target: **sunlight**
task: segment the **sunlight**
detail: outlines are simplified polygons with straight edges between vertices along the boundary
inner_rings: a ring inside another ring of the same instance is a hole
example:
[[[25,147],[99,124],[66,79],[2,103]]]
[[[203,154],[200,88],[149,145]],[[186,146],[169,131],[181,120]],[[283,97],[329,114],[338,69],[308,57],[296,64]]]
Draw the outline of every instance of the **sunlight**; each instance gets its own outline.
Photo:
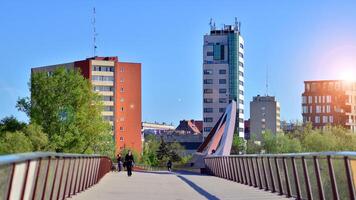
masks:
[[[342,71],[340,73],[340,79],[347,81],[356,81],[356,66],[352,67],[342,69]]]

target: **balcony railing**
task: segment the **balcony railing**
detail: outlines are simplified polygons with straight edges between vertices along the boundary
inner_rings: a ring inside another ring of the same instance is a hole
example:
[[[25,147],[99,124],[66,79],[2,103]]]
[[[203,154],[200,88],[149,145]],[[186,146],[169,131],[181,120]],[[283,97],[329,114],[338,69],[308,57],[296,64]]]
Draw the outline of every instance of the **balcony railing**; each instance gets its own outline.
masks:
[[[238,155],[234,156],[213,156],[205,158],[206,170],[209,174],[261,189],[277,192],[281,195],[298,199],[355,199],[356,163],[356,152],[324,152],[320,153],[307,153],[285,154]]]
[[[111,170],[112,163],[110,159],[106,157],[97,155],[68,154],[35,152],[35,153],[14,154],[10,155],[0,156],[0,199],[9,199],[14,200],[21,199],[52,199],[61,200],[70,197],[75,194],[84,190],[97,183],[105,174]]]

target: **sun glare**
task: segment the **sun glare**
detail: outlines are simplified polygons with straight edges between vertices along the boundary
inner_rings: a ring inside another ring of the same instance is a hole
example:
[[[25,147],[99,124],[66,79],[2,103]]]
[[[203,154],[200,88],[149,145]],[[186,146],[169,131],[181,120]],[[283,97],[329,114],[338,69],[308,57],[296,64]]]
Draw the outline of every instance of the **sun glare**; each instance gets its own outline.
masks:
[[[343,69],[340,74],[340,78],[343,80],[348,81],[356,81],[356,65],[355,67],[346,69]]]

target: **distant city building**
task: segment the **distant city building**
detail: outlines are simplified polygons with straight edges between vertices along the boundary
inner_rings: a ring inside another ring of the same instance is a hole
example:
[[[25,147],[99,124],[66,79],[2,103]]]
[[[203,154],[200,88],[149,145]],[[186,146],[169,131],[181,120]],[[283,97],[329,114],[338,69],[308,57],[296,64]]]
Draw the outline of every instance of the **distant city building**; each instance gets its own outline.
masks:
[[[319,80],[317,81],[304,81],[305,89],[302,95],[302,114],[304,123],[308,122],[312,123],[313,127],[320,128],[324,127],[328,124],[333,125],[339,125],[351,130],[352,132],[356,132],[356,82],[337,80],[327,80],[323,81]]]
[[[244,122],[245,129],[244,130],[244,138],[245,140],[249,140],[250,138],[250,119],[246,120]]]
[[[303,131],[303,124],[297,121],[298,122],[293,122],[281,121],[281,128],[284,133],[293,133],[293,132],[298,130],[299,131]]]
[[[159,142],[162,138],[166,143],[170,143],[177,142],[184,147],[184,151],[180,153],[184,156],[186,155],[190,155],[194,154],[203,141],[203,135],[201,134],[182,134],[179,132],[172,131],[174,132],[167,131],[169,132],[169,133],[158,135],[156,135],[157,140],[159,140]]]
[[[237,103],[237,122],[236,127],[240,137],[244,137],[244,40],[240,33],[240,23],[236,21],[234,25],[224,25],[222,29],[216,29],[212,22],[210,33],[204,36],[203,57],[203,133],[205,138],[217,122],[221,115],[224,113],[227,106],[231,100],[235,100]]]
[[[266,130],[270,130],[272,133],[276,133],[280,131],[280,107],[274,96],[261,96],[257,95],[259,96],[253,97],[253,101],[250,102],[250,132],[251,138],[255,136],[256,140],[262,140],[262,135]]]
[[[142,133],[145,134],[159,134],[169,130],[175,130],[175,126],[171,125],[173,124],[160,123],[154,122],[155,123],[146,122],[142,122]]]
[[[142,152],[141,129],[141,63],[134,63],[122,62],[118,60],[118,57],[93,57],[88,59],[63,64],[59,64],[41,67],[32,68],[32,73],[42,72],[46,72],[50,75],[56,68],[63,67],[70,69],[78,69],[85,78],[91,81],[94,91],[98,93],[102,98],[103,108],[102,114],[103,118],[111,124],[115,139],[117,152],[125,148],[129,148],[138,152]]]
[[[200,134],[202,133],[201,130],[202,121],[188,120],[181,120],[180,123],[176,129],[176,132],[182,131],[186,134]]]

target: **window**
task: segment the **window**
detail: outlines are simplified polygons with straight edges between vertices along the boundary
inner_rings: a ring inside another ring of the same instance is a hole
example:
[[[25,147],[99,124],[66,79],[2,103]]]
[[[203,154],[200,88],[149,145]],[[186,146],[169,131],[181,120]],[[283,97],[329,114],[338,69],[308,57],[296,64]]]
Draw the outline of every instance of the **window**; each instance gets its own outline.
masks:
[[[204,75],[212,75],[213,74],[213,70],[211,69],[206,69],[208,70],[204,70]]]
[[[204,108],[204,113],[212,113],[213,112],[213,108]]]
[[[220,88],[219,91],[220,94],[225,94],[227,91],[228,90],[224,88]]]
[[[206,94],[210,94],[213,93],[213,89],[204,89],[204,93]]]
[[[242,48],[243,50],[244,46],[241,42],[240,44],[240,48]]]
[[[317,105],[316,108],[316,113],[321,113],[321,106]]]
[[[329,116],[329,122],[332,123],[333,123],[333,116]]]
[[[113,91],[113,87],[111,86],[94,86],[93,90],[94,88],[94,91]]]
[[[124,131],[124,127],[120,127],[120,131]]]
[[[204,117],[204,122],[213,122],[213,118],[209,117],[205,118]]]
[[[93,75],[92,78],[93,81],[114,81],[114,77],[112,76],[101,76]]]
[[[121,67],[120,70],[120,72],[124,72],[125,71],[124,67]]]
[[[103,106],[103,111],[114,111],[114,107],[112,106]]]
[[[216,43],[215,45],[214,43],[213,50],[213,59],[216,60],[224,60],[224,45],[222,45],[218,43]]]
[[[120,141],[124,141],[124,137],[120,136]]]
[[[219,84],[226,84],[226,79],[219,79]]]
[[[227,103],[227,99],[225,98],[219,98],[219,103]]]
[[[331,96],[326,96],[326,103],[331,103]]]
[[[315,99],[315,103],[318,103],[318,96],[315,96],[314,99]]]
[[[239,90],[239,94],[244,95],[244,91],[243,90]]]
[[[220,71],[219,69],[219,74],[226,74],[226,70],[225,69],[221,69]]]
[[[312,113],[313,113],[313,107],[311,105],[309,108],[309,112]]]
[[[213,103],[213,99],[211,98],[204,98],[204,103]]]
[[[122,93],[124,92],[124,88],[122,86],[120,89],[121,94]]]
[[[120,81],[122,84],[124,82],[124,78],[121,78]]]
[[[302,103],[305,104],[307,103],[307,96],[302,96]]]
[[[243,81],[239,81],[239,85],[243,86],[244,84],[244,82]]]
[[[240,71],[238,72],[239,74],[239,76],[243,77],[244,75],[244,73]]]
[[[328,116],[323,116],[322,119],[323,124],[324,123],[328,123]]]
[[[110,72],[114,72],[114,67],[104,66],[94,66],[96,65],[92,66],[92,71],[101,71]]]
[[[204,130],[204,132],[210,132],[212,128],[210,127],[205,127]]]
[[[239,54],[239,57],[243,58],[244,56],[241,52],[237,53]]]
[[[330,113],[331,112],[331,108],[330,105],[326,105],[326,113]]]
[[[308,113],[308,107],[306,106],[302,106],[303,113]]]
[[[322,103],[325,103],[325,96],[322,96]]]
[[[313,103],[313,99],[312,96],[308,96],[308,102],[309,104]]]
[[[244,113],[244,110],[242,109],[238,109],[238,112],[242,114]]]
[[[124,107],[120,107],[122,108],[119,110],[124,111]]]
[[[107,121],[114,121],[114,117],[112,116],[103,116],[103,119]]]
[[[207,56],[213,56],[214,55],[213,52],[208,51],[207,54]]]
[[[244,123],[244,119],[243,118],[239,118],[239,123]]]
[[[244,132],[244,128],[239,128],[239,132]]]
[[[204,84],[213,84],[213,79],[204,79]]]
[[[315,116],[315,123],[320,123],[320,116]]]
[[[112,96],[101,96],[102,101],[114,101],[114,97]]]
[[[219,112],[222,113],[224,113],[226,108],[219,108]]]
[[[242,104],[244,104],[244,100],[239,99],[239,103]]]

